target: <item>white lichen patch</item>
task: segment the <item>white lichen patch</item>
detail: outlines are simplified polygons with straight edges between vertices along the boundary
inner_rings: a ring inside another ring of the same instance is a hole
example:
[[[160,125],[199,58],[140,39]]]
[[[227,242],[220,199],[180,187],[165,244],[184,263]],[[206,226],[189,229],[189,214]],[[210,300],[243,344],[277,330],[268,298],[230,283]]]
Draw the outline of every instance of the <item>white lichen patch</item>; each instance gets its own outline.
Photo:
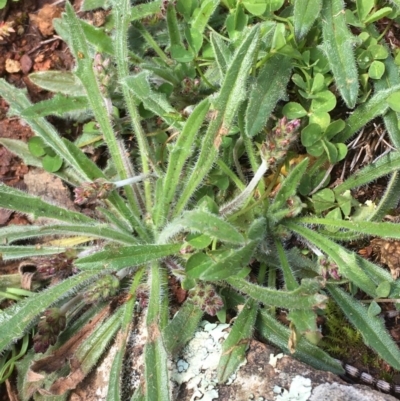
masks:
[[[280,394],[274,399],[277,401],[307,401],[311,395],[312,387],[310,378],[305,378],[301,376],[297,375],[291,383],[289,391],[278,386],[274,386],[274,392]]]
[[[269,364],[274,368],[276,368],[277,362],[279,359],[283,358],[284,354],[282,353],[280,353],[275,356],[275,355],[271,353],[269,357]]]
[[[216,369],[222,352],[221,343],[228,335],[226,329],[230,326],[227,324],[212,324],[206,321],[202,321],[193,339],[189,342],[180,355],[173,359],[171,369],[171,377],[173,382],[180,386],[184,383],[188,389],[192,389],[193,393],[190,400],[193,401],[197,399],[204,401],[211,401],[218,398],[217,379],[217,374]]]

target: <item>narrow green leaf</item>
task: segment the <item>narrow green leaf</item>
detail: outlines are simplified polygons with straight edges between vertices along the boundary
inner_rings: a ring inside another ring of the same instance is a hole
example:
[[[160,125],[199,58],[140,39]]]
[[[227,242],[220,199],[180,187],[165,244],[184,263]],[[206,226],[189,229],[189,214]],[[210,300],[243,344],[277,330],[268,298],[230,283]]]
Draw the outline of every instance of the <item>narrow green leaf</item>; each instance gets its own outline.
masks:
[[[257,328],[261,335],[267,340],[281,349],[287,354],[289,354],[293,357],[317,369],[328,371],[338,374],[344,374],[344,370],[340,362],[329,355],[319,347],[310,343],[303,337],[301,337],[296,345],[296,350],[292,355],[288,349],[288,345],[290,334],[290,330],[285,326],[281,324],[265,310],[260,310],[259,316],[257,320]]]
[[[45,256],[57,254],[63,252],[68,248],[64,247],[41,246],[41,247],[25,245],[14,245],[4,246],[0,245],[0,255],[2,260],[5,261],[9,260],[27,258],[41,256]]]
[[[45,310],[52,305],[58,300],[66,297],[77,290],[85,284],[95,279],[99,272],[87,272],[81,273],[61,282],[38,293],[33,296],[16,303],[8,308],[1,311],[0,316],[0,351],[5,350],[12,343],[23,336],[32,326],[38,316]]]
[[[205,234],[222,241],[235,244],[243,244],[245,241],[243,236],[230,224],[218,216],[208,212],[200,210],[193,210],[182,213],[182,216],[172,221],[160,234],[158,240],[159,243],[165,243],[170,238],[182,231],[197,232]]]
[[[101,225],[96,223],[95,225],[83,224],[76,225],[70,224],[48,224],[44,226],[23,226],[13,225],[6,227],[0,229],[0,240],[9,243],[19,240],[45,236],[48,235],[66,235],[75,236],[79,235],[107,239],[113,242],[125,244],[132,244],[137,243],[137,239],[133,236],[116,230],[106,225]]]
[[[345,191],[350,189],[354,189],[361,186],[373,181],[380,177],[384,176],[388,174],[393,173],[400,169],[400,152],[392,152],[382,157],[374,163],[372,163],[363,168],[356,173],[351,175],[349,178],[335,188],[334,191],[337,194],[341,194]]]
[[[268,232],[268,226],[267,219],[264,217],[260,217],[252,222],[252,223],[248,229],[248,233],[247,233],[249,241],[250,240],[255,240],[260,241],[264,239]]]
[[[327,238],[327,237],[301,225],[296,224],[292,221],[284,221],[282,224],[292,231],[300,235],[320,249],[324,252],[335,262],[339,269],[340,274],[346,277],[365,292],[371,296],[376,296],[376,285],[371,279],[360,267],[357,262],[356,254],[350,252],[341,246]]]
[[[289,81],[292,68],[292,60],[288,57],[276,54],[272,57],[263,65],[255,82],[250,91],[250,95],[245,117],[246,136],[252,137],[256,135],[262,128],[266,124],[278,101],[284,98],[286,94],[286,87]]]
[[[378,10],[370,15],[369,16],[369,17],[365,19],[364,23],[366,24],[370,24],[384,18],[392,13],[393,9],[389,7],[383,7]]]
[[[156,400],[159,401],[170,401],[169,392],[169,381],[167,365],[167,355],[164,348],[161,336],[158,334],[155,339],[147,343],[144,350],[145,368],[146,395],[145,400],[150,401]],[[149,335],[154,336],[157,334],[153,332]],[[158,330],[154,327],[151,327],[152,330]]]
[[[381,221],[390,209],[395,209],[398,203],[398,199],[400,199],[400,171],[396,171],[398,172],[393,173],[388,182],[384,193],[380,198],[379,203],[375,208],[364,220],[371,221]]]
[[[134,95],[136,97],[142,101],[144,107],[159,116],[168,124],[179,129],[181,125],[178,121],[180,117],[179,113],[174,109],[166,99],[164,94],[154,92],[150,87],[149,78],[149,74],[146,70],[136,75],[125,78],[122,82]]]
[[[199,32],[203,33],[204,30],[207,24],[209,19],[216,9],[219,4],[219,0],[202,0],[199,8],[194,11],[191,22],[192,28],[196,28]]]
[[[328,60],[332,72],[336,82],[336,85],[344,101],[349,108],[353,108],[356,104],[358,93],[358,76],[353,47],[354,38],[346,26],[344,8],[344,4],[342,0],[323,0],[322,21],[323,43],[322,47]]]
[[[124,247],[119,247],[108,249],[86,257],[81,258],[74,263],[82,270],[90,270],[99,268],[101,266],[108,269],[121,269],[127,267],[134,267],[144,263],[160,259],[167,256],[177,253],[180,249],[182,245],[180,244],[169,244],[165,245],[139,245]]]
[[[335,142],[345,142],[353,136],[357,132],[375,118],[386,113],[389,107],[386,99],[393,93],[400,90],[400,85],[397,85],[385,90],[381,90],[375,93],[367,102],[360,105],[357,108],[346,121],[346,127],[344,131],[335,136]]]
[[[168,68],[165,66],[160,66],[157,62],[156,64],[153,60],[149,60],[146,62],[141,64],[141,67],[145,70],[153,72],[153,73],[161,78],[167,82],[171,83],[171,85],[176,86],[180,85],[181,81],[179,77],[172,68]]]
[[[114,132],[107,104],[101,91],[93,69],[93,65],[92,54],[89,50],[88,41],[82,28],[82,26],[71,5],[67,2],[65,12],[62,20],[65,24],[68,31],[69,44],[70,49],[76,60],[76,65],[75,74],[81,82],[84,88],[90,105],[94,115],[106,142],[112,161],[121,179],[128,178],[122,154],[122,150],[118,145],[117,136]]]
[[[177,313],[165,328],[163,331],[163,336],[164,344],[168,354],[173,355],[180,351],[193,336],[204,313],[199,307],[193,304],[190,300],[186,300]]]
[[[168,2],[167,6],[166,15],[167,24],[170,42],[170,46],[181,46],[184,48],[182,40],[179,29],[179,26],[177,18],[175,6],[172,2]]]
[[[297,333],[304,337],[313,344],[317,345],[320,341],[322,337],[321,331],[318,327],[317,322],[317,314],[312,310],[291,310],[287,317],[291,322],[292,329],[295,329]]]
[[[70,165],[82,179],[86,179],[85,174],[76,167],[74,158],[71,156],[63,143],[59,134],[51,124],[44,117],[24,117],[25,120],[38,137],[42,138],[44,142],[54,150],[54,152]],[[26,91],[17,88],[9,84],[4,80],[0,78],[0,92],[2,97],[6,100],[10,107],[8,115],[14,115],[19,117],[25,109],[29,108],[33,104],[26,98]]]
[[[105,55],[105,53],[109,55],[114,55],[114,51],[113,40],[110,36],[105,33],[104,29],[95,27],[84,20],[80,20],[80,24],[83,31],[86,39],[89,43],[95,47],[96,51]]]
[[[388,134],[392,144],[397,148],[395,149],[400,149],[400,128],[399,130],[400,124],[399,113],[397,113],[393,110],[388,110],[388,112],[383,116],[383,120],[385,125],[386,130]]]
[[[130,90],[124,85],[121,86],[122,93],[127,113],[130,117],[131,128],[134,134],[137,144],[141,165],[138,169],[144,174],[149,174],[152,170],[161,175],[158,163],[155,163],[155,156],[152,149],[149,145],[149,139],[146,135],[141,119],[138,108],[138,100]],[[116,57],[118,82],[122,83],[127,76],[131,75],[130,64],[125,61],[130,58],[128,46],[128,33],[130,25],[129,16],[131,4],[129,0],[123,0],[114,2],[113,14],[116,20],[115,47],[115,53]],[[145,181],[143,185],[143,196],[141,186],[136,184],[133,186],[127,184],[124,188],[129,207],[132,211],[135,217],[136,223],[141,229],[136,228],[141,238],[148,242],[150,236],[142,221],[143,207],[150,213],[152,205],[152,181]],[[132,175],[133,167],[127,156],[125,148],[118,140],[119,152],[116,156],[122,163],[117,170],[118,170],[120,178],[127,178]],[[143,36],[149,40],[153,40],[150,35],[142,24],[138,22],[134,24]],[[156,45],[155,50],[167,64],[165,53]]]
[[[80,81],[74,73],[65,71],[39,71],[29,75],[29,79],[36,85],[42,88],[51,92],[60,93],[64,95],[76,97],[80,97],[85,95],[84,89]]]
[[[200,154],[184,189],[179,199],[174,211],[175,215],[180,214],[195,191],[213,165],[223,138],[228,133],[232,122],[236,115],[240,105],[245,98],[247,77],[254,60],[254,56],[258,46],[259,26],[254,26],[245,36],[240,46],[236,51],[227,71],[219,94],[214,104],[213,118],[203,139]]]
[[[62,94],[58,93],[51,99],[42,101],[31,106],[26,109],[22,112],[22,117],[43,117],[51,115],[62,117],[66,113],[79,110],[84,110],[88,108],[88,103],[86,97],[83,96],[79,97],[69,97]]]
[[[167,365],[167,353],[164,347],[163,341],[161,333],[163,321],[163,314],[168,313],[166,305],[163,301],[169,298],[163,294],[163,287],[167,285],[166,276],[162,271],[158,263],[152,262],[149,280],[150,287],[149,304],[146,319],[146,323],[148,336],[144,351],[145,367],[146,401],[160,400],[161,401],[169,401],[169,381]]]
[[[395,369],[400,369],[400,351],[396,344],[386,330],[385,325],[382,319],[376,316],[372,316],[367,313],[367,309],[357,300],[338,287],[330,284],[328,284],[327,289],[353,326],[359,330],[367,346],[371,347],[377,354]]]
[[[249,343],[253,335],[254,326],[257,315],[258,307],[257,303],[253,299],[248,299],[235,321],[228,336],[222,345],[222,354],[217,369],[217,378],[219,383],[223,383],[227,381],[232,374],[235,373],[240,364],[245,360],[245,353]]]
[[[150,2],[136,5],[132,7],[131,8],[131,21],[134,21],[142,19],[158,13],[160,12],[160,8],[162,4],[162,0],[157,0]]]
[[[82,3],[81,7],[81,11],[89,11],[100,8],[107,9],[108,7],[108,0],[84,0]]]
[[[322,0],[296,0],[294,3],[294,24],[296,36],[298,40],[302,39],[309,31],[313,25],[319,14],[321,10],[322,4]]]
[[[244,268],[247,266],[254,252],[254,250],[259,243],[259,241],[252,241],[240,249],[227,251],[216,263],[211,258],[204,264],[200,265],[196,268],[190,269],[187,266],[187,275],[192,278],[200,278],[207,281],[219,281],[233,276],[239,273]]]
[[[211,39],[211,44],[214,52],[215,60],[216,60],[221,77],[223,77],[230,63],[232,56],[231,52],[228,47],[218,34],[212,33],[210,37]]]
[[[177,191],[181,177],[183,167],[194,150],[193,145],[194,139],[202,124],[210,106],[210,102],[208,98],[200,103],[193,111],[186,122],[169,156],[167,170],[163,182],[163,191],[160,199],[158,199],[156,207],[157,212],[156,217],[157,222],[161,213],[165,216],[168,214]]]
[[[90,372],[107,349],[108,346],[115,336],[120,327],[123,313],[126,307],[125,305],[113,311],[113,312],[105,321],[98,325],[88,338],[83,341],[74,354],[77,363],[79,363],[81,371],[86,375]]]
[[[90,159],[83,153],[81,149],[79,149],[76,145],[65,138],[62,139],[66,147],[75,160],[77,165],[79,165],[80,169],[85,172],[89,180],[93,181],[99,178],[106,178],[104,174],[100,168]]]
[[[309,159],[305,158],[292,170],[284,180],[281,185],[275,197],[274,201],[269,210],[269,212],[274,213],[272,212],[277,211],[284,206],[286,206],[286,203],[291,196],[295,195],[298,186],[301,180],[304,175],[308,165]]]
[[[278,239],[274,237],[274,242],[276,247],[279,259],[280,264],[280,268],[283,274],[286,290],[292,291],[296,290],[299,286],[292,268],[288,259],[288,257],[284,249],[282,242]]]
[[[289,309],[309,309],[317,306],[320,307],[326,302],[327,298],[326,296],[319,294],[308,295],[304,292],[304,288],[301,286],[295,291],[290,291],[277,290],[260,286],[249,282],[244,279],[240,279],[231,277],[224,280],[229,284],[242,293],[246,294],[252,298],[267,305],[272,306],[281,307]]]
[[[389,281],[385,281],[381,283],[380,283],[377,288],[377,296],[381,298],[387,298],[389,295],[391,291],[391,284]]]
[[[44,217],[51,218],[71,223],[83,223],[92,224],[96,222],[83,214],[52,205],[44,201],[37,197],[29,195],[24,192],[0,183],[0,207],[25,213],[33,214],[35,218],[40,217]]]
[[[106,401],[122,401],[120,383],[121,385],[121,378],[123,374],[123,370],[125,361],[125,355],[127,352],[126,341],[123,337],[124,333],[117,333],[115,343],[118,348],[112,364],[111,368],[109,372],[109,380],[107,392],[107,396]]]
[[[305,217],[297,220],[302,223],[309,224],[314,224],[323,225],[331,227],[344,228],[351,230],[356,231],[365,235],[376,236],[387,238],[396,239],[400,239],[400,231],[397,223],[381,222],[356,221],[336,220],[325,218],[309,217]]]

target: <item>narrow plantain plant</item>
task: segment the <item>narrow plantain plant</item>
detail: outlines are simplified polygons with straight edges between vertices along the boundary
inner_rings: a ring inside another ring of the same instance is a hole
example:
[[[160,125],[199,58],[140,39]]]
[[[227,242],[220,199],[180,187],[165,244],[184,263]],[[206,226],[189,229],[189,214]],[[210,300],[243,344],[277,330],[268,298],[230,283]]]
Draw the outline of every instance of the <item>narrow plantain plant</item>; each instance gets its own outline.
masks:
[[[368,64],[358,65],[353,49],[357,44],[362,52],[375,44],[387,50],[373,25],[376,11],[359,3],[345,12],[342,0],[314,0],[306,10],[298,0],[284,7],[284,1],[182,0],[175,3],[156,1],[131,7],[128,0],[113,0],[106,28],[99,29],[78,18],[69,2],[55,27],[77,61],[73,72],[37,72],[30,77],[37,84],[56,93],[53,99],[32,106],[25,92],[0,79],[0,92],[10,106],[9,115],[25,120],[38,138],[28,145],[4,138],[0,142],[32,166],[47,166],[44,157],[51,155],[61,161],[52,172],[74,188],[76,204],[86,209],[70,210],[0,184],[0,207],[46,219],[44,224],[34,223],[30,226],[11,226],[0,229],[2,260],[29,258],[20,268],[34,267],[32,287],[41,291],[12,293],[7,275],[0,284],[2,297],[16,300],[0,313],[0,350],[4,352],[1,366],[8,368],[20,357],[13,348],[33,330],[33,347],[18,364],[20,399],[64,399],[96,364],[116,336],[117,351],[111,371],[107,400],[123,400],[122,375],[129,337],[134,325],[135,301],[145,310],[148,336],[144,351],[144,377],[132,400],[171,400],[167,363],[169,356],[178,353],[192,336],[205,313],[225,321],[228,309],[241,309],[224,344],[217,379],[224,383],[243,361],[247,345],[256,328],[261,336],[314,367],[341,374],[342,366],[316,345],[321,337],[316,318],[331,297],[371,347],[390,365],[400,370],[400,352],[379,318],[379,300],[400,297],[400,284],[384,270],[347,249],[344,241],[364,235],[400,239],[397,224],[379,222],[398,200],[400,156],[396,149],[332,189],[325,188],[329,181],[324,169],[346,157],[346,141],[375,117],[382,116],[395,147],[399,144],[398,113],[400,82],[394,57],[385,53],[381,77]],[[348,191],[392,173],[387,191],[379,203],[366,218]],[[80,119],[96,127],[94,135],[84,134],[74,142],[64,139],[46,119],[47,114]],[[169,314],[168,280],[173,277],[188,294],[174,317]],[[108,156],[107,167],[101,169],[80,149],[88,143],[105,147]],[[354,111],[348,119],[330,121],[338,99]],[[353,296],[359,288],[373,301],[368,309]],[[365,33],[363,42],[354,37],[346,24],[350,21]],[[276,318],[276,309],[287,311],[290,327],[283,326]],[[300,141],[312,157],[296,157],[293,150]],[[269,185],[262,177],[271,170],[274,177]],[[312,251],[304,257],[295,243]],[[135,145],[128,151],[127,142],[133,136]],[[395,3],[390,16],[397,18]],[[277,269],[283,284],[277,285]],[[374,93],[368,90],[374,78]]]

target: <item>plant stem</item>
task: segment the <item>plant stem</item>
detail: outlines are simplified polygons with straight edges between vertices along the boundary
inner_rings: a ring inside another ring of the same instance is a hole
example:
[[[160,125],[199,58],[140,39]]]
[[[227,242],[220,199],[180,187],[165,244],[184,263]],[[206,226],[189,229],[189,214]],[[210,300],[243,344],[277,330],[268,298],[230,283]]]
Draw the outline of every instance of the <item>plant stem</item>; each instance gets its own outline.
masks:
[[[139,21],[135,21],[133,24],[136,29],[140,32],[143,37],[161,59],[163,61],[168,65],[170,64],[170,60],[158,45],[157,43],[144,27]]]
[[[147,178],[148,178],[152,176],[156,176],[155,174],[149,173],[147,174],[140,174],[134,177],[132,177],[122,180],[113,183],[117,189],[123,186],[129,185],[143,181]]]

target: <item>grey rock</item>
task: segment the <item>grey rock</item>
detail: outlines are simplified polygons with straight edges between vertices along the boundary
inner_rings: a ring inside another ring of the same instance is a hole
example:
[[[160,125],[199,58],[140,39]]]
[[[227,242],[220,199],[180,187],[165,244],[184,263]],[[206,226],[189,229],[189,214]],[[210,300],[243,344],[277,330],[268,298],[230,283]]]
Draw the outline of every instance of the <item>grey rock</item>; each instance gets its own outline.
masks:
[[[313,389],[312,395],[309,401],[393,401],[397,399],[389,395],[375,391],[365,386],[360,386],[358,385],[354,386],[344,385],[337,383],[330,384],[326,383],[318,386]]]

